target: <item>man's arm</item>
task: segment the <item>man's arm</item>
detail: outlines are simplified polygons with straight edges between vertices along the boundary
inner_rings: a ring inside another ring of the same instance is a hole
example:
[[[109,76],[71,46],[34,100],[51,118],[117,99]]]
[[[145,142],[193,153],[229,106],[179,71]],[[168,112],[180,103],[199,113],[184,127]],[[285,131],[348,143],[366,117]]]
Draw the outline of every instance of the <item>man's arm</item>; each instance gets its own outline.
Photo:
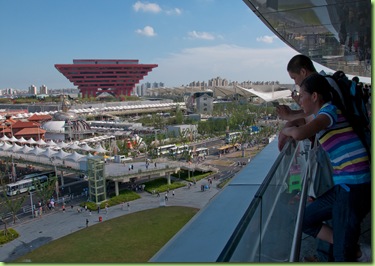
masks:
[[[280,105],[276,107],[276,111],[279,117],[284,120],[291,121],[301,118],[305,118],[307,116],[302,109],[298,110],[294,110],[290,109],[290,107],[286,105]]]

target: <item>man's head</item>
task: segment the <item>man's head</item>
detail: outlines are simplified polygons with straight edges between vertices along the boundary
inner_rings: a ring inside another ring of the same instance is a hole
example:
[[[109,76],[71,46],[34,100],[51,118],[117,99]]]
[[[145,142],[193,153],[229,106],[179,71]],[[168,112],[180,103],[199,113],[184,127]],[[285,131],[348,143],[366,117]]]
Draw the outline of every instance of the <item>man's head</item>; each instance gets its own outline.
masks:
[[[300,54],[295,56],[288,62],[287,69],[290,77],[294,80],[296,84],[300,86],[303,80],[312,74],[318,73],[317,72],[310,58],[304,55]]]

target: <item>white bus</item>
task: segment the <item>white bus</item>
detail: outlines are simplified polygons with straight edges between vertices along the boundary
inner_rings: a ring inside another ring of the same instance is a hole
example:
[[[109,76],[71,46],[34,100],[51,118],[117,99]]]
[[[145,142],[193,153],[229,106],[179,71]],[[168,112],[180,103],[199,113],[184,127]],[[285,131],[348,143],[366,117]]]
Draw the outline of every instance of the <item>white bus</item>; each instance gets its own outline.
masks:
[[[157,156],[160,156],[170,154],[170,150],[177,147],[176,146],[175,144],[170,144],[168,145],[160,146],[155,148],[155,152]]]
[[[47,171],[49,172],[34,173],[25,175],[20,178],[21,180],[28,179],[36,178],[42,176],[46,175],[46,176],[50,177],[51,175],[53,176],[55,175],[55,171]]]
[[[191,152],[191,148],[187,145],[183,145],[179,146],[173,147],[170,149],[170,155],[175,155],[184,154],[182,153],[186,152],[190,153]]]
[[[198,147],[200,148],[196,148],[194,154],[194,156],[208,156],[209,154],[209,149],[204,147]]]
[[[229,132],[231,133],[226,133],[225,142],[226,144],[230,144],[234,142],[235,141],[236,141],[241,137],[242,133],[240,132]]]
[[[37,185],[35,183],[39,181],[41,185],[42,185],[47,182],[49,178],[55,175],[55,172],[46,172],[48,173],[43,173],[35,174],[34,176],[26,178],[26,177],[23,179],[14,183],[7,184],[6,186],[6,190],[7,196],[11,196],[26,192],[31,191],[36,189],[35,185]]]

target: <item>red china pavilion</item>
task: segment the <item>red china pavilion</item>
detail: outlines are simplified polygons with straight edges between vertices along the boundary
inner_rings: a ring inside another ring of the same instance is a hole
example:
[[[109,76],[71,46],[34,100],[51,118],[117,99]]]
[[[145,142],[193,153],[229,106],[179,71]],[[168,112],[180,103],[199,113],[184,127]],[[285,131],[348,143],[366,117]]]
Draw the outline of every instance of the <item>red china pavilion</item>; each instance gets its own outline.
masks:
[[[55,64],[56,69],[60,72],[71,82],[76,85],[82,94],[82,98],[95,97],[104,92],[111,93],[114,97],[118,98],[122,95],[129,96],[137,83],[141,80],[154,68],[158,66],[157,64],[139,64],[138,60],[102,59],[75,59],[72,64]]]

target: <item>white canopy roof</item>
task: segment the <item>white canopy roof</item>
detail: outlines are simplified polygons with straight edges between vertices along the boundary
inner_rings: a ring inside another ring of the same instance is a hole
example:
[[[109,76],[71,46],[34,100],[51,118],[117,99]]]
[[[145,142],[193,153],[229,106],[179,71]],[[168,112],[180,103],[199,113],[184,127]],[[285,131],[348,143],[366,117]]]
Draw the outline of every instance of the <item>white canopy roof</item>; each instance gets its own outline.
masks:
[[[80,149],[81,149],[80,145],[79,147],[77,143],[74,142],[68,145],[70,146],[66,147],[73,150]]]
[[[56,143],[52,140],[50,140],[45,143],[49,146],[58,146],[57,143]]]
[[[26,145],[23,145],[21,150],[18,151],[21,152],[22,152],[26,154],[26,153],[30,153],[33,149],[33,148]]]
[[[15,142],[19,140],[13,136],[8,140],[11,142]]]
[[[27,141],[23,136],[17,140],[19,141],[18,142],[22,143],[26,143]]]
[[[95,151],[99,153],[103,153],[108,152],[107,150],[102,147],[100,143],[96,146]]]
[[[5,151],[10,149],[14,146],[6,142],[4,142],[4,145],[0,146],[1,150]]]
[[[36,155],[38,155],[44,152],[46,150],[41,148],[37,146],[35,147],[34,148],[34,149],[29,152],[32,153]]]
[[[66,152],[61,149],[62,150],[60,150],[56,153],[52,156],[62,159],[63,159],[67,156],[71,155],[71,153]]]
[[[69,146],[69,144],[64,142],[65,141],[60,141],[62,142],[58,142],[57,145],[57,146],[61,148],[65,148]]]
[[[0,139],[2,141],[7,141],[10,139],[5,135],[3,135]]]
[[[91,151],[95,150],[86,143],[84,145],[80,146],[80,149],[87,151]]]
[[[46,142],[42,139],[38,139],[40,140],[36,141],[36,145],[37,144],[41,146],[47,145],[46,144]]]
[[[11,150],[14,152],[16,152],[22,149],[22,146],[15,143],[14,142]]]
[[[44,156],[50,158],[54,157],[57,152],[57,151],[54,150],[50,147],[48,147],[45,151],[39,154],[39,155]]]
[[[31,139],[27,140],[27,143],[32,144],[36,144],[37,143],[33,138],[29,138]]]
[[[73,153],[69,155],[64,158],[66,160],[77,162],[78,161],[84,157],[87,157],[84,155],[80,154],[75,151]]]

